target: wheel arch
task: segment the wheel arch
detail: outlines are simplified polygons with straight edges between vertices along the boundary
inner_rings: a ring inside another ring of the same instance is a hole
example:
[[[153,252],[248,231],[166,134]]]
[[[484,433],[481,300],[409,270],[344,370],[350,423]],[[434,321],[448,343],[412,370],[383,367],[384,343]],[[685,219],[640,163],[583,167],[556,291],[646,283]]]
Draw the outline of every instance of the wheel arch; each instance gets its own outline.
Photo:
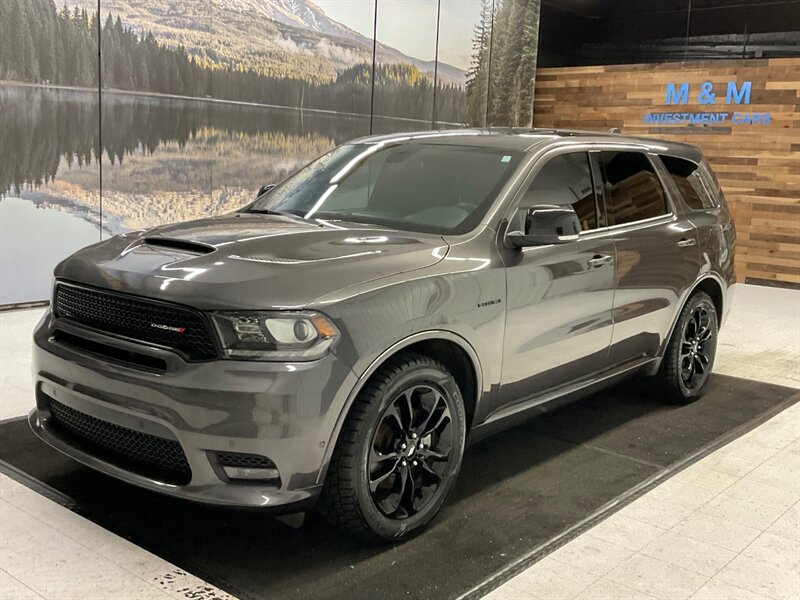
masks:
[[[467,419],[467,433],[470,429],[473,417],[483,389],[483,378],[481,364],[477,353],[471,344],[461,336],[448,330],[430,330],[411,335],[395,343],[373,359],[349,393],[337,419],[327,445],[324,457],[317,480],[318,485],[324,483],[328,468],[343,425],[357,396],[375,372],[391,358],[404,351],[411,351],[428,356],[442,363],[455,378],[463,397]]]
[[[717,312],[718,326],[721,325],[723,314],[722,310],[727,308],[726,286],[720,276],[715,273],[707,273],[698,278],[693,285],[688,288],[681,298],[680,302],[676,304],[676,308],[668,334],[665,337],[658,355],[652,366],[647,370],[647,374],[655,374],[659,369],[667,347],[672,336],[683,308],[691,297],[698,291],[702,291],[708,294],[714,303]]]
[[[684,302],[685,303],[696,291],[702,291],[706,293],[711,297],[718,315],[718,320],[722,320],[723,308],[726,308],[724,294],[722,286],[716,278],[711,275],[700,280],[694,287]]]

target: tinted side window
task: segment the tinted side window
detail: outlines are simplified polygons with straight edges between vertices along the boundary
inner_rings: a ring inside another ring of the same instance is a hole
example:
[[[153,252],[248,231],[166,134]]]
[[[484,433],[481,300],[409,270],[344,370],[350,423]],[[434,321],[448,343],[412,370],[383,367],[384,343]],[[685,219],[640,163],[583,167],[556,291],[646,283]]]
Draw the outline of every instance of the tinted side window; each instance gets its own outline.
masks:
[[[644,154],[637,152],[622,152],[604,151],[597,154],[603,176],[609,225],[620,225],[667,214],[666,200],[664,191],[652,165]]]
[[[699,166],[691,161],[669,156],[659,156],[674,181],[687,205],[693,209],[715,208],[715,202],[703,179]]]
[[[598,228],[596,203],[589,160],[587,153],[571,153],[559,155],[549,160],[541,169],[523,196],[519,205],[518,216],[525,214],[528,208],[535,205],[547,205],[572,206],[578,217],[583,231]]]

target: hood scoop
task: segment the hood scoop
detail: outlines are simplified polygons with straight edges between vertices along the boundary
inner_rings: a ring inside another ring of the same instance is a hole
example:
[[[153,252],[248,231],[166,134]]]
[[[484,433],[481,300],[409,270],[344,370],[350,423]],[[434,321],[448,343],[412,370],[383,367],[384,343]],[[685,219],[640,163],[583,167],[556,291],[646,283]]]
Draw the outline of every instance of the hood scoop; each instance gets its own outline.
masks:
[[[142,245],[158,248],[162,248],[184,252],[197,255],[203,255],[211,253],[215,251],[215,247],[207,244],[179,239],[163,237],[147,237],[142,240]]]

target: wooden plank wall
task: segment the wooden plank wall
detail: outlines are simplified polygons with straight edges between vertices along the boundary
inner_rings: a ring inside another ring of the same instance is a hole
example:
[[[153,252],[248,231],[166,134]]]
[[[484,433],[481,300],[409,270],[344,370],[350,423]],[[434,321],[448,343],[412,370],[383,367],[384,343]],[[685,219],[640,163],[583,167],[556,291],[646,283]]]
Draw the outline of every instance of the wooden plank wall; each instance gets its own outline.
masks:
[[[736,264],[738,280],[800,287],[800,58],[790,58],[586,67],[538,69],[534,107],[534,126],[607,131],[616,126],[623,134],[661,138],[691,143],[700,147],[716,172],[735,219],[738,235]],[[734,125],[714,126],[654,125],[644,123],[644,114],[651,112],[713,112],[717,111],[771,113],[772,121],[770,125]],[[727,81],[752,81],[751,105],[730,106],[724,105]],[[690,83],[689,104],[666,107],[666,84]],[[718,105],[702,105],[696,102],[701,83],[713,81]]]

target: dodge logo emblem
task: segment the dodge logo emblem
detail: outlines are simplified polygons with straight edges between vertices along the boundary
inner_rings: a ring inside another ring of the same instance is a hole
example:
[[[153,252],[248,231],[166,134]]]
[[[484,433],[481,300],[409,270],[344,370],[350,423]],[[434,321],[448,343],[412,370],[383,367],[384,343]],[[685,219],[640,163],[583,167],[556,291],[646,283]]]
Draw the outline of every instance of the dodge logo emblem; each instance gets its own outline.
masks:
[[[164,324],[156,323],[150,323],[150,326],[154,328],[161,329],[173,332],[180,333],[184,333],[186,329],[185,327],[180,327],[172,326]]]

